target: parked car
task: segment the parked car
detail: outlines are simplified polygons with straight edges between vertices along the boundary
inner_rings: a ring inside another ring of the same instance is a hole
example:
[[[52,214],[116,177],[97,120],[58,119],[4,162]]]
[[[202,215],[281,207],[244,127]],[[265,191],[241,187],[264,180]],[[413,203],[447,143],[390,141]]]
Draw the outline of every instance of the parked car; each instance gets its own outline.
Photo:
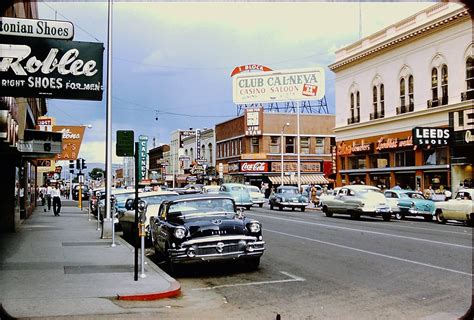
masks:
[[[173,198],[178,196],[178,192],[168,191],[153,191],[151,192],[144,192],[139,194],[139,200],[144,200],[148,206],[146,214],[145,228],[147,233],[146,236],[146,240],[147,244],[151,244],[151,240],[149,231],[149,220],[151,216],[156,215],[159,209],[160,204],[165,200]],[[123,231],[123,236],[127,239],[132,239],[134,234],[135,217],[134,196],[135,195],[131,195],[125,202],[125,207],[126,211],[119,212],[118,217],[119,222]]]
[[[261,208],[262,208],[265,201],[265,198],[263,193],[261,193],[261,190],[256,186],[248,185],[246,186],[249,192],[251,199],[252,203],[257,205]]]
[[[201,190],[203,186],[202,184],[187,184],[185,187],[181,188],[175,188],[170,191],[172,191],[176,192],[181,195],[186,194],[194,194],[201,193]]]
[[[362,215],[374,217],[377,216],[382,216],[384,221],[390,221],[392,212],[391,213],[390,205],[384,195],[379,188],[371,186],[361,185],[351,185],[342,187],[332,199],[326,199],[322,207],[322,211],[329,217],[332,217],[334,213],[341,214],[348,214],[354,219],[358,219]]]
[[[84,200],[88,200],[90,191],[88,186],[86,185],[82,185],[81,189],[82,193],[81,199]],[[72,195],[72,200],[74,200],[78,201],[79,199],[79,185],[75,185],[73,188]]]
[[[224,194],[232,198],[238,207],[245,207],[248,211],[253,204],[250,194],[247,188],[244,184],[232,183],[226,183],[221,185],[220,189],[220,193]]]
[[[201,192],[204,194],[218,194],[220,189],[220,186],[218,185],[205,185],[207,186],[203,186]]]
[[[99,201],[101,197],[102,192],[106,191],[104,187],[100,187],[98,188],[90,189],[89,199],[90,197],[89,205],[91,214],[94,214],[92,215],[96,216],[98,215],[99,205]]]
[[[323,206],[325,201],[329,199],[332,199],[337,195],[338,191],[342,188],[338,187],[332,190],[328,191],[328,194],[322,193],[319,198],[319,207],[321,207]]]
[[[165,262],[170,272],[174,273],[176,264],[199,262],[224,261],[245,261],[252,269],[257,269],[265,249],[265,242],[263,241],[261,224],[256,220],[245,217],[242,213],[237,211],[234,200],[230,197],[220,194],[213,195],[192,195],[180,196],[170,200],[163,201],[158,213],[150,218],[151,233],[156,255],[159,261]]]
[[[433,201],[426,199],[421,192],[406,190],[398,190],[386,190],[384,194],[390,204],[392,212],[397,220],[404,219],[405,216],[422,216],[427,221],[432,221],[433,217],[435,214],[435,204]]]
[[[301,187],[303,188],[303,190],[302,195],[309,198],[312,196],[310,196],[311,192],[311,185],[305,185]],[[316,196],[319,197],[320,197],[323,192],[323,188],[319,185],[315,185],[316,190]]]
[[[456,220],[465,222],[468,225],[473,226],[474,216],[474,188],[466,188],[458,191],[453,199],[443,202],[435,202],[436,208],[435,213],[436,219],[438,223],[446,223],[447,220]]]
[[[305,207],[309,205],[308,198],[303,195],[299,192],[297,187],[293,186],[279,186],[274,194],[270,196],[269,201],[271,211],[274,207],[278,207],[280,211],[286,208],[290,208],[295,211],[295,208],[299,208],[303,212],[305,211]]]

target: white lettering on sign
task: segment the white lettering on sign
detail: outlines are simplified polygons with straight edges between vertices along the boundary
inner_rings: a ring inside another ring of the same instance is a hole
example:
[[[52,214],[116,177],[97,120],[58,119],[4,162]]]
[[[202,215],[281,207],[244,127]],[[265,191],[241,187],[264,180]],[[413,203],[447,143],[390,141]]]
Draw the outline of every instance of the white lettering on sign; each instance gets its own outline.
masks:
[[[465,134],[465,142],[468,143],[474,142],[474,134],[473,136],[470,130],[467,130]]]
[[[451,132],[449,128],[431,128],[415,127],[413,131],[415,142],[416,145],[447,145],[451,136]]]
[[[266,172],[267,170],[267,165],[265,162],[261,162],[249,163],[245,162],[241,164],[241,171],[244,172]]]
[[[71,74],[77,76],[79,75],[92,76],[97,73],[96,62],[92,60],[85,62],[81,59],[77,59],[79,55],[79,50],[75,49],[70,49],[58,60],[57,54],[58,56],[59,49],[51,48],[46,58],[42,61],[35,56],[29,58],[26,63],[20,64],[24,60],[31,54],[31,48],[26,45],[16,45],[0,44],[0,72],[6,72],[10,69],[17,75],[27,75],[27,72],[31,74],[37,73],[39,71],[44,74],[47,75],[56,70],[59,74],[64,75]]]
[[[64,128],[66,129],[61,130],[63,139],[80,139],[81,137],[82,136],[78,133],[75,134],[70,131],[72,130]]]

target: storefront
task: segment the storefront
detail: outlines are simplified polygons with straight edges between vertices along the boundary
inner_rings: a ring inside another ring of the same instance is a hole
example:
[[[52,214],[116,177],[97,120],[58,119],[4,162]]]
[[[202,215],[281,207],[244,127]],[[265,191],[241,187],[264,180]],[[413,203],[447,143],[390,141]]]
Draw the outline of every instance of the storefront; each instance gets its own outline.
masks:
[[[449,138],[437,139],[430,139],[426,142],[414,137],[416,127],[414,130],[379,136],[374,136],[361,139],[343,141],[337,142],[337,169],[336,182],[338,186],[350,184],[364,184],[377,186],[383,189],[391,188],[398,184],[405,189],[424,189],[430,186],[434,189],[451,188],[450,173],[450,161]],[[444,128],[425,128],[429,130],[434,129],[435,133],[440,132],[445,133]]]
[[[474,187],[473,181],[474,147],[474,124],[473,120],[474,114],[474,108],[470,108],[449,113],[449,120],[450,128],[452,128],[454,137],[452,145],[451,170],[451,181],[455,191],[461,186],[470,187],[470,188]]]

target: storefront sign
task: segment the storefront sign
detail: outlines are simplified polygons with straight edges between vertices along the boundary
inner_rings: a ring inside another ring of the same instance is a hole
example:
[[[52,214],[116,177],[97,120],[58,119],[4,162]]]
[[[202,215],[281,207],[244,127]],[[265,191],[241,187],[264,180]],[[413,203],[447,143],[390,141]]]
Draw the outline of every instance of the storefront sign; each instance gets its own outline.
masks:
[[[180,130],[179,133],[179,144],[181,149],[183,146],[183,141],[184,139],[189,137],[197,135],[195,130]]]
[[[26,129],[24,132],[24,139],[17,142],[17,147],[18,151],[23,153],[27,153],[40,154],[50,155],[60,153],[62,148],[61,147],[62,136],[60,133]]]
[[[337,151],[338,155],[342,156],[345,155],[349,155],[359,153],[373,152],[373,144],[371,143],[365,143],[363,139],[360,143],[361,144],[356,144],[355,140],[352,144],[347,144],[343,142],[342,142],[338,145],[338,149]]]
[[[336,158],[337,160],[336,146],[332,146],[331,148],[332,158],[332,165],[331,170],[334,175],[336,173],[337,165]]]
[[[53,126],[52,129],[55,132],[61,132],[63,141],[62,148],[62,152],[56,155],[55,160],[73,160],[77,159],[80,149],[83,138],[85,127],[83,126]]]
[[[240,164],[240,171],[243,172],[268,172],[268,163],[266,162],[243,162],[241,163]]]
[[[412,147],[413,145],[413,139],[410,135],[407,139],[400,140],[397,138],[386,138],[382,137],[377,141],[376,150],[379,151],[408,147]]]
[[[325,94],[325,78],[324,69],[319,67],[308,69],[295,69],[243,74],[236,75],[233,79],[233,103],[240,104],[264,103],[273,102],[298,101],[317,100],[321,99]]]
[[[449,124],[450,128],[452,128],[455,141],[455,144],[460,145],[468,145],[474,143],[474,108],[456,111],[449,113]]]
[[[140,134],[139,139],[139,155],[138,153],[139,159],[138,158],[139,165],[138,180],[139,182],[147,178],[147,145],[148,137]]]
[[[255,136],[262,135],[263,112],[263,108],[249,108],[245,109],[245,122],[246,126],[245,135],[250,136]]]
[[[440,145],[445,145],[449,144],[451,137],[451,130],[448,128],[434,128],[420,127],[416,127],[412,129],[414,144],[417,145],[429,145],[433,146]]]
[[[102,81],[103,57],[104,48],[102,43],[97,43],[70,41],[36,38],[28,38],[4,36],[0,36],[0,90],[4,96],[21,97],[35,97],[88,100],[102,101],[103,85]]]
[[[237,163],[230,163],[232,164],[228,164],[227,168],[227,172],[230,173],[238,173],[239,171],[239,164]],[[224,169],[224,174],[225,172],[225,167]]]
[[[196,159],[201,159],[201,133],[199,129],[197,130],[196,131]]]
[[[55,39],[72,40],[74,35],[73,23],[67,21],[47,20],[26,19],[20,18],[0,17],[0,35],[34,37]]]
[[[300,172],[322,172],[322,166],[321,162],[301,162],[300,165]],[[284,162],[283,171],[286,172],[296,172],[297,170],[297,162]],[[271,171],[274,172],[281,172],[281,163],[279,162],[272,162],[271,167]]]

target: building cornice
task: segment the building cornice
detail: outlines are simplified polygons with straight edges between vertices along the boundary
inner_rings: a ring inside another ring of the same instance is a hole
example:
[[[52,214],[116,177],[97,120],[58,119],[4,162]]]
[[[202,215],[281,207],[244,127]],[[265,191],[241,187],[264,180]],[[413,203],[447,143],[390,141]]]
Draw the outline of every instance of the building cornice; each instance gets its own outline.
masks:
[[[390,30],[403,29],[403,26],[410,26],[416,23],[416,15],[401,21],[397,24],[391,26],[376,33],[340,50],[352,51],[357,50],[354,54],[347,56],[328,66],[331,71],[335,72],[350,66],[353,63],[381,53],[385,51],[422,37],[457,23],[470,19],[468,9],[464,7],[457,9],[435,19],[429,21],[416,27],[412,27],[408,30],[395,36],[390,36]],[[430,8],[426,9],[423,13],[429,14],[429,12],[447,5],[446,3],[442,3]],[[366,49],[356,50],[362,48],[366,42],[374,42],[374,45],[368,45]],[[379,42],[385,36],[387,36],[387,40]]]

